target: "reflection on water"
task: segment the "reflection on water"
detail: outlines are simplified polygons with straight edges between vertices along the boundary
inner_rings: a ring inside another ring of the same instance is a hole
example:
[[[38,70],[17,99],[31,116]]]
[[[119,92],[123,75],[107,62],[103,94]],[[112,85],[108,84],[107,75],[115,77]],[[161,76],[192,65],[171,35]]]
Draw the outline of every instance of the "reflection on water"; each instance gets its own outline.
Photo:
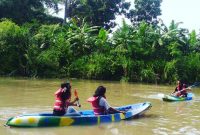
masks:
[[[184,134],[193,135],[200,135],[200,107],[199,103],[200,99],[200,89],[197,88],[193,90],[195,95],[194,100],[183,102],[178,102],[170,103],[162,101],[159,95],[171,93],[174,88],[170,86],[139,84],[127,83],[98,81],[80,80],[72,80],[72,87],[78,89],[80,100],[82,107],[76,109],[90,109],[90,104],[86,102],[87,98],[93,95],[94,91],[98,85],[104,85],[107,87],[107,91],[106,95],[109,102],[112,106],[118,106],[148,101],[151,102],[153,107],[142,117],[132,120],[89,126],[73,126],[65,127],[43,128],[14,128],[4,127],[6,120],[11,117],[28,113],[51,112],[54,101],[54,93],[58,88],[60,84],[63,80],[43,80],[0,78],[0,135],[61,135],[65,134],[82,135],[87,135],[91,134],[100,135],[150,135],[154,134],[159,135],[166,135],[171,134],[180,135]]]

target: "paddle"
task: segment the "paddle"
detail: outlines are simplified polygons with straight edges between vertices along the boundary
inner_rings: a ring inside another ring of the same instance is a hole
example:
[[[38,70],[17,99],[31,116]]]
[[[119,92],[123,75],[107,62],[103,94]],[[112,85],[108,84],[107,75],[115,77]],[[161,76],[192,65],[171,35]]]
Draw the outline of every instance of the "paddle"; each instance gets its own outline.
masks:
[[[186,88],[171,94],[171,95],[175,95],[183,91],[189,89],[190,91],[192,87],[195,87],[200,85],[200,82],[195,82],[193,85],[189,86]]]
[[[78,97],[78,93],[76,88],[74,91],[74,94],[77,99]],[[82,107],[81,106],[79,102],[79,100],[78,98],[77,105],[78,107]]]

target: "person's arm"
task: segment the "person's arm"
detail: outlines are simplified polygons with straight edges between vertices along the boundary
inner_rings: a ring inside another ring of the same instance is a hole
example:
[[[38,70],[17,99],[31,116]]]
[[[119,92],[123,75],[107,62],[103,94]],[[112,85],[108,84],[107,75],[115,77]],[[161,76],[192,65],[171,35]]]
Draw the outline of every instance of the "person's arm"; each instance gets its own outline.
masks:
[[[112,107],[111,106],[108,110],[109,112],[116,113],[123,113],[124,115],[125,111],[120,111]]]
[[[120,111],[110,106],[106,99],[103,97],[102,97],[99,102],[99,105],[103,107],[105,107],[105,108],[108,112],[115,113],[125,113],[125,111]]]
[[[186,89],[185,87],[186,92],[190,91],[189,92],[191,91],[191,87],[187,87]]]
[[[77,103],[76,103],[79,99],[80,98],[75,98],[73,101],[68,103],[70,107],[71,106],[77,106]]]
[[[173,95],[178,91],[176,86],[175,90],[170,94]]]
[[[62,93],[61,89],[62,90],[61,88],[59,89],[54,93],[56,95],[54,96],[60,97],[60,96]]]

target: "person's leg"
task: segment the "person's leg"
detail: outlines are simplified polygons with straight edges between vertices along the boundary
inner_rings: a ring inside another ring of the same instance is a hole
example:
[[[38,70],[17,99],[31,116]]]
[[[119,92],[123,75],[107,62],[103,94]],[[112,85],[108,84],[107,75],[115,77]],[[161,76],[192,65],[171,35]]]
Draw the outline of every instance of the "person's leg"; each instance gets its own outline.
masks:
[[[66,111],[66,114],[75,114],[80,115],[80,113],[75,109],[71,106],[69,106]]]
[[[63,116],[65,113],[65,111],[63,111],[53,110],[53,115],[58,116]]]
[[[189,96],[188,95],[188,93],[185,93],[185,97]]]

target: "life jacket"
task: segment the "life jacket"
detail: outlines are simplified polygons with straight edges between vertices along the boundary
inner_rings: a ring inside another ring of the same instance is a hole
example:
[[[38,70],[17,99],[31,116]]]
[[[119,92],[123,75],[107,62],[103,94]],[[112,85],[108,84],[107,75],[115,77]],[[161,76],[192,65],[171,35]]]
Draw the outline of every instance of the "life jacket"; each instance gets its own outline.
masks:
[[[176,87],[176,90],[174,90],[178,92],[182,90],[182,87],[179,83]],[[177,94],[177,96],[181,96],[181,93],[183,92],[181,92]]]
[[[59,89],[55,92],[55,96],[56,96],[54,105],[53,109],[59,111],[65,111],[66,109],[66,107],[67,109],[70,102],[70,98],[65,101],[64,100],[63,102],[61,97],[62,93],[63,93],[61,88]]]
[[[181,93],[181,95],[186,95],[187,94],[186,85],[183,85]]]
[[[177,87],[177,91],[183,90],[182,89],[181,85],[177,85],[176,89]]]
[[[90,102],[93,108],[94,114],[97,115],[101,115],[106,113],[106,109],[103,107],[99,105],[99,100],[103,97],[90,97],[90,98],[86,100],[89,102]]]

